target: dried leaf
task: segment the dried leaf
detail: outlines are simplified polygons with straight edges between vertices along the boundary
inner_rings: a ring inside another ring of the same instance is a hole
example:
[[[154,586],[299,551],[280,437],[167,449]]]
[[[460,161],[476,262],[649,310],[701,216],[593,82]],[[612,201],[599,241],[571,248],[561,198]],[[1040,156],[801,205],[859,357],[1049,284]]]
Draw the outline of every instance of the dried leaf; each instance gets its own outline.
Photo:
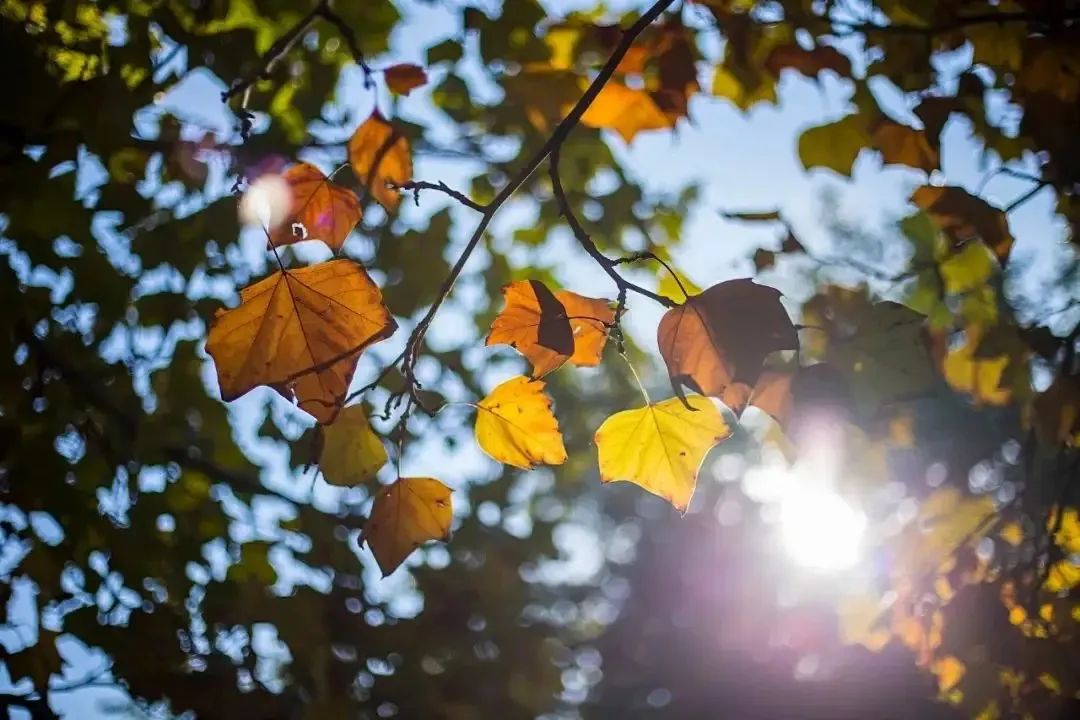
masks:
[[[404,477],[379,492],[373,503],[370,515],[364,526],[361,542],[367,542],[384,577],[394,572],[411,553],[422,544],[430,540],[448,541],[452,519],[451,489],[438,480],[425,477]]]
[[[387,184],[402,185],[412,179],[412,157],[408,141],[376,110],[354,133],[348,143],[348,155],[351,166],[356,176],[369,193],[388,211],[395,211],[400,202],[400,193]]]
[[[384,70],[384,79],[391,92],[401,95],[408,95],[414,89],[425,84],[428,80],[425,70],[418,65],[406,63],[392,65]]]
[[[298,163],[284,173],[281,178],[288,184],[291,195],[290,209],[285,221],[270,232],[270,245],[277,247],[300,241],[318,239],[327,244],[334,252],[338,252],[361,216],[359,201],[354,193],[333,183],[316,167],[307,163]]]
[[[773,351],[798,349],[798,338],[793,324],[779,301],[780,294],[776,289],[756,284],[747,278],[720,283],[689,299],[682,305],[667,311],[661,320],[658,329],[658,344],[676,392],[684,385],[703,394],[723,399],[736,411],[741,410],[760,374],[764,358]]]
[[[712,400],[699,396],[690,396],[684,401],[674,398],[638,409],[619,412],[607,418],[595,434],[594,441],[598,449],[601,482],[629,481],[668,501],[680,512],[685,512],[694,492],[699,469],[709,450],[732,434]]]
[[[640,131],[673,128],[675,122],[670,119],[647,92],[631,88],[616,82],[608,82],[582,116],[580,120],[581,124],[593,128],[614,130],[629,144]]]
[[[927,172],[937,169],[940,162],[938,152],[931,147],[924,132],[888,119],[882,119],[875,127],[872,134],[873,145],[882,153],[883,162],[887,164],[900,164]]]
[[[551,411],[551,400],[544,392],[545,385],[542,381],[516,376],[499,385],[478,404],[475,434],[478,444],[492,458],[503,463],[527,470],[538,464],[558,465],[566,461],[567,456],[557,421]]]
[[[398,326],[382,302],[381,292],[360,265],[349,259],[338,259],[298,269],[280,271],[241,290],[241,305],[228,311],[220,311],[207,336],[206,350],[215,361],[222,398],[228,402],[261,385],[273,386],[286,396],[295,395],[301,407],[325,425],[333,421],[348,389],[358,354],[370,345],[391,335]]]
[[[363,484],[375,478],[377,473],[388,461],[388,455],[382,441],[372,430],[362,405],[358,404],[343,408],[332,424],[325,427],[322,436],[322,448],[319,460],[319,466],[325,481],[332,485],[348,487]]]

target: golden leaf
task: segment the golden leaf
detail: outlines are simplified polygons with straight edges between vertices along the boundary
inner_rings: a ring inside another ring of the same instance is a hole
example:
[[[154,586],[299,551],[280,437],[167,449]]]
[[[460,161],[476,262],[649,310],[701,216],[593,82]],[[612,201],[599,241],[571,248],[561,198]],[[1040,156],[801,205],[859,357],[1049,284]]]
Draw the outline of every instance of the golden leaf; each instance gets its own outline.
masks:
[[[992,251],[1001,265],[1006,265],[1014,240],[1009,228],[1006,214],[1001,210],[990,205],[985,201],[956,186],[922,186],[914,191],[911,200],[919,208],[925,210],[936,225],[949,236],[955,246],[960,246],[971,240],[980,240]]]
[[[290,209],[285,221],[270,232],[270,244],[275,247],[312,239],[321,240],[335,252],[340,250],[349,234],[361,217],[359,202],[355,194],[344,188],[334,184],[316,167],[307,163],[299,163],[288,170],[281,176],[290,189]]]
[[[452,518],[451,490],[439,480],[425,477],[404,477],[376,494],[369,517],[364,526],[360,541],[368,544],[384,577],[392,573],[420,545],[430,540],[448,541]]]
[[[396,210],[400,202],[400,193],[387,184],[402,185],[412,179],[412,157],[408,141],[376,110],[366,121],[359,126],[348,142],[348,158],[355,175],[370,194],[385,208],[390,211]]]
[[[965,329],[965,339],[963,344],[949,350],[942,364],[942,372],[947,382],[953,389],[970,395],[973,401],[979,404],[1002,405],[1009,403],[1012,396],[1010,388],[1003,385],[1003,376],[1011,361],[1009,356],[1005,354],[987,358],[979,357],[977,353],[983,332],[980,326],[972,324]]]
[[[527,470],[538,464],[558,465],[566,461],[567,456],[557,421],[551,411],[551,401],[545,393],[543,381],[530,379],[523,376],[516,376],[499,385],[478,404],[475,434],[478,444],[493,459],[509,465]]]
[[[322,436],[322,448],[319,459],[319,465],[326,483],[339,486],[352,486],[365,483],[375,478],[378,470],[388,462],[387,452],[382,442],[372,429],[362,405],[358,404],[343,408],[333,423],[325,427]]]
[[[598,449],[601,482],[629,481],[668,501],[680,512],[685,512],[694,493],[698,471],[709,450],[718,443],[730,436],[731,430],[712,401],[702,396],[690,396],[684,401],[674,398],[637,409],[619,412],[607,418],[594,435],[594,441]]]
[[[272,386],[287,397],[294,394],[300,406],[323,424],[332,422],[346,393],[360,352],[370,345],[392,335],[397,325],[382,301],[381,292],[360,265],[349,259],[338,259],[298,269],[279,271],[241,290],[241,305],[230,310],[220,311],[207,335],[206,349],[215,361],[222,398],[228,402],[261,385]]]
[[[579,122],[589,127],[614,130],[629,144],[640,131],[673,128],[675,122],[668,117],[647,92],[630,88],[617,82],[608,82],[582,116]]]

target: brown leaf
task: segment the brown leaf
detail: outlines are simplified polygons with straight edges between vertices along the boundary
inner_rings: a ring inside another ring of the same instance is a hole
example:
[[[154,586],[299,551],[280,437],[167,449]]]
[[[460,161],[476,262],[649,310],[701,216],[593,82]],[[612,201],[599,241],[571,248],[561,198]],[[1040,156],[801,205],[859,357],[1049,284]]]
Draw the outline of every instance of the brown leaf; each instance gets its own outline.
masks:
[[[360,541],[368,544],[384,577],[392,573],[420,545],[430,540],[448,541],[452,519],[451,489],[438,480],[424,477],[404,477],[380,491],[376,496],[368,519],[364,526]]]
[[[348,157],[354,173],[367,191],[388,211],[396,210],[400,202],[400,193],[387,184],[402,185],[412,179],[412,158],[408,141],[376,110],[354,133],[348,143]]]
[[[774,46],[765,61],[765,67],[777,77],[784,68],[791,68],[810,78],[814,78],[824,70],[831,70],[844,77],[851,76],[851,63],[847,57],[835,48],[828,46],[819,46],[811,50],[806,50],[794,43]]]
[[[492,324],[486,345],[508,344],[523,354],[533,366],[533,377],[539,378],[558,368],[568,360],[576,365],[589,366],[598,364],[607,335],[607,327],[614,319],[614,314],[606,300],[584,297],[565,290],[554,294],[542,283],[534,280],[522,280],[510,283],[503,287],[504,307]]]
[[[393,334],[397,324],[383,304],[380,291],[361,266],[349,259],[337,259],[298,269],[280,271],[241,290],[241,305],[230,310],[219,312],[207,336],[206,350],[215,360],[222,399],[229,402],[260,385],[272,386],[287,397],[294,394],[302,408],[324,424],[333,422],[349,386],[358,356],[366,347]]]
[[[361,217],[359,202],[355,194],[345,188],[334,184],[316,167],[307,163],[300,163],[290,168],[281,176],[290,189],[290,207],[286,220],[271,231],[269,241],[272,246],[277,247],[301,241],[314,239],[323,240],[335,253],[340,250],[349,234]]]
[[[384,79],[391,92],[401,95],[407,95],[415,88],[425,84],[428,80],[425,70],[418,65],[406,63],[392,65],[384,70]]]
[[[658,326],[658,343],[675,391],[681,394],[680,386],[684,385],[707,395],[720,398],[733,407],[744,405],[761,372],[764,359],[772,351],[798,349],[797,333],[786,311],[779,301],[780,293],[773,288],[755,284],[750,278],[720,282],[665,313]]]
[[[887,119],[882,119],[875,127],[872,133],[873,145],[882,153],[883,161],[887,164],[900,164],[929,172],[938,168],[939,162],[938,152],[931,147],[924,132]]]
[[[956,186],[922,186],[913,193],[911,201],[929,214],[931,218],[953,241],[954,246],[959,247],[972,240],[981,240],[993,253],[1002,267],[1007,263],[1013,242],[1006,215],[1003,211],[990,205],[985,201]]]
[[[776,253],[759,247],[755,252],[752,258],[755,266],[755,270],[759,273],[774,266],[776,259]]]

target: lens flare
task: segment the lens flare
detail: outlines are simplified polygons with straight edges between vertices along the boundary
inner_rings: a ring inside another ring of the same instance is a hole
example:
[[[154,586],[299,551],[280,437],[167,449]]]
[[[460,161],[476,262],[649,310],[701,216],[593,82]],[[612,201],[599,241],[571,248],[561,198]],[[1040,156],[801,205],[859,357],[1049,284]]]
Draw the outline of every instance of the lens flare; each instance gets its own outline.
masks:
[[[789,488],[781,502],[779,527],[784,548],[795,563],[810,570],[826,572],[835,572],[850,569],[857,564],[861,556],[861,547],[866,526],[866,517],[831,489],[806,486]]]

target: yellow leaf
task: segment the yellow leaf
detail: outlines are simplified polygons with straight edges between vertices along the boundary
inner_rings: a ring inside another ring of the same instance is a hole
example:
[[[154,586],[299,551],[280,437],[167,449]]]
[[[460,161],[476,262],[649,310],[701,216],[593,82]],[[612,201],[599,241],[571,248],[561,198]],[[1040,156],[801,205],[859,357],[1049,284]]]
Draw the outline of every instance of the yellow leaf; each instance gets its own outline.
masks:
[[[675,127],[674,123],[660,108],[649,94],[642,90],[635,90],[613,81],[606,84],[580,119],[581,124],[598,129],[611,129],[618,133],[627,143],[631,142],[638,132]]]
[[[699,468],[708,452],[715,445],[730,436],[731,430],[712,401],[702,396],[691,396],[686,399],[689,408],[677,397],[641,408],[617,413],[607,418],[595,434],[594,441],[598,449],[601,482],[629,481],[668,501],[680,512],[685,512],[694,493]]]
[[[944,376],[949,385],[956,390],[969,394],[977,404],[1004,405],[1010,401],[1012,394],[1010,388],[1002,386],[1003,376],[1010,362],[1010,358],[1006,355],[988,358],[977,357],[977,352],[982,334],[981,327],[971,324],[965,331],[965,339],[964,344],[949,350],[942,366]]]
[[[879,652],[886,646],[891,638],[891,632],[882,622],[888,608],[883,606],[879,598],[865,594],[861,594],[843,598],[837,608],[841,643],[849,645],[859,644],[874,652]]]
[[[1013,547],[1017,547],[1024,541],[1024,534],[1021,525],[1016,522],[1009,522],[1004,525],[999,532],[999,537],[1006,543]]]
[[[523,469],[530,469],[537,464],[559,465],[566,461],[567,456],[557,421],[551,411],[551,401],[544,392],[545,385],[542,381],[516,376],[499,385],[479,403],[475,428],[476,441],[488,455],[497,461]]]
[[[435,479],[423,477],[404,477],[380,491],[375,498],[370,515],[364,526],[360,542],[367,542],[384,576],[391,574],[417,547],[429,540],[448,541],[452,517],[451,492],[447,486]]]
[[[947,656],[934,661],[931,666],[931,670],[938,678],[939,690],[944,693],[953,688],[958,684],[963,677],[966,671],[966,665],[954,656]]]
[[[290,190],[290,207],[284,222],[271,230],[269,240],[271,245],[276,247],[304,240],[320,239],[336,252],[342,247],[346,238],[361,217],[358,199],[352,192],[334,184],[317,168],[307,163],[298,163],[281,176]]]
[[[330,484],[340,486],[352,486],[365,483],[375,478],[378,470],[388,462],[386,450],[380,439],[371,428],[362,405],[357,404],[343,408],[333,423],[324,429],[319,465],[325,480]]]
[[[922,210],[926,211],[934,223],[951,239],[954,246],[959,247],[972,240],[980,240],[994,255],[1002,266],[1006,265],[1014,240],[1010,230],[1006,214],[1000,209],[992,206],[982,199],[957,186],[927,186],[916,189],[911,197],[911,201]]]
[[[220,311],[207,335],[206,350],[215,361],[222,399],[228,402],[263,384],[274,388],[287,397],[296,396],[300,406],[323,424],[332,423],[348,389],[359,353],[370,345],[390,336],[398,326],[382,302],[381,292],[362,267],[350,259],[338,259],[297,269],[279,271],[241,290],[241,304],[232,310]]]
[[[402,185],[412,179],[412,158],[408,141],[376,110],[366,121],[359,126],[348,142],[348,153],[349,161],[356,176],[371,195],[385,208],[390,211],[396,210],[400,202],[400,193],[387,184]]]

